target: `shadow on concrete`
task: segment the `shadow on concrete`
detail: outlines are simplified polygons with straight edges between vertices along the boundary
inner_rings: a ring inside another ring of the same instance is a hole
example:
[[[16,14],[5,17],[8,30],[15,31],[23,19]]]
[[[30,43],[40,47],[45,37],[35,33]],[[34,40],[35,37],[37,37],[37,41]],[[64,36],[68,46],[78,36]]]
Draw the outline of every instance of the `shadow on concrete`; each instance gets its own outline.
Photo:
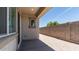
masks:
[[[37,39],[35,40],[23,40],[20,47],[18,51],[56,51],[41,41]]]

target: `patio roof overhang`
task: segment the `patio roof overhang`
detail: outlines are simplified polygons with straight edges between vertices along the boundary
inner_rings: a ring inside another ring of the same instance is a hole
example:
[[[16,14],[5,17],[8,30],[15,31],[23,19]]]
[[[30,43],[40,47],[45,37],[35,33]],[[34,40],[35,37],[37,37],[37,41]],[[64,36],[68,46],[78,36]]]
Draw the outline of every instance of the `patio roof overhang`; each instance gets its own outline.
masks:
[[[41,8],[42,10],[38,15],[37,17],[38,19],[45,15],[52,7],[44,7],[46,8]],[[38,10],[38,12],[39,12],[39,11]]]
[[[51,7],[18,7],[17,9],[21,16],[22,15],[31,15],[37,17],[35,18],[39,18],[43,16],[47,11],[51,9]]]

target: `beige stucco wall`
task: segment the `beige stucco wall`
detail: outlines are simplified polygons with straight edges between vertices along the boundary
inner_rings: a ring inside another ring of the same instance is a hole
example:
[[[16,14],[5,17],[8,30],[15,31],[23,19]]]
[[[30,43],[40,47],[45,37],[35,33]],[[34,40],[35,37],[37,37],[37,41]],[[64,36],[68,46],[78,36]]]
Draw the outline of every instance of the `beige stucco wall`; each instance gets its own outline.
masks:
[[[17,34],[15,34],[13,35],[8,36],[1,38],[0,39],[0,51],[16,51],[18,47],[17,41],[18,37],[17,39]]]
[[[22,35],[21,33],[22,37],[23,41],[24,40],[37,39],[39,38],[39,34],[38,30],[39,24],[39,20],[36,20],[36,28],[29,28],[29,17],[28,19],[29,15],[22,15],[21,18],[21,31]]]

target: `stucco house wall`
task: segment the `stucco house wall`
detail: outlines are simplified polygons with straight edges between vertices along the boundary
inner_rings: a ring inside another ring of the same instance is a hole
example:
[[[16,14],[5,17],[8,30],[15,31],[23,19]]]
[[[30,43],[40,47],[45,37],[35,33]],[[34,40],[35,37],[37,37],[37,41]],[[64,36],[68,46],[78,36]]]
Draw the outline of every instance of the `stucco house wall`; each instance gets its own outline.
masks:
[[[39,20],[37,19],[35,20],[36,28],[29,28],[29,17],[31,16],[27,15],[22,15],[21,18],[21,30],[22,34],[20,35],[22,35],[22,39],[25,40],[26,40],[39,39],[39,30],[38,32],[39,28],[38,29],[39,26]]]
[[[17,38],[18,40],[17,34],[15,34],[1,38],[0,39],[0,51],[16,51],[18,47]]]

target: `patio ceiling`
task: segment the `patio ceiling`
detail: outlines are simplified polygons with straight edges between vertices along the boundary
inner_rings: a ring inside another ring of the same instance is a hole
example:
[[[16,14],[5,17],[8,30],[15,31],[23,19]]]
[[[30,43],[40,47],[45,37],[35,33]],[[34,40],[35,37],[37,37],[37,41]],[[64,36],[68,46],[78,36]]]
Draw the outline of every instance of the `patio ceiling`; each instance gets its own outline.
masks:
[[[43,16],[48,11],[48,9],[51,9],[47,7],[18,7],[18,10],[20,12],[21,15],[32,15],[38,17],[40,15]],[[41,15],[42,14],[42,15]]]
[[[35,15],[36,13],[40,8],[41,7],[19,7],[18,10],[21,14],[26,14],[31,15]]]

